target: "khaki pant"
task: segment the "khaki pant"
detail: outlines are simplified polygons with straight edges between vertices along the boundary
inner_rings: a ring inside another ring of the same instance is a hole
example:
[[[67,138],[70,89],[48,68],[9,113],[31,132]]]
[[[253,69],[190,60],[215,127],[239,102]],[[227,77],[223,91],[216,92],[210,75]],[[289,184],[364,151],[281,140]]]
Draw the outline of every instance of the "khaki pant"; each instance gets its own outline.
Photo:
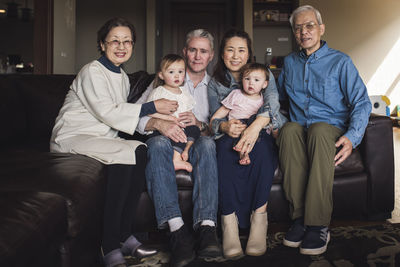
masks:
[[[328,226],[330,222],[333,207],[332,192],[334,173],[334,159],[336,152],[335,143],[343,133],[340,129],[331,125],[322,122],[313,124],[307,129],[294,122],[288,122],[283,127],[277,140],[279,148],[279,153],[280,167],[283,173],[284,178],[283,185],[286,197],[290,203],[290,215],[292,219],[304,216],[304,225],[323,226]]]

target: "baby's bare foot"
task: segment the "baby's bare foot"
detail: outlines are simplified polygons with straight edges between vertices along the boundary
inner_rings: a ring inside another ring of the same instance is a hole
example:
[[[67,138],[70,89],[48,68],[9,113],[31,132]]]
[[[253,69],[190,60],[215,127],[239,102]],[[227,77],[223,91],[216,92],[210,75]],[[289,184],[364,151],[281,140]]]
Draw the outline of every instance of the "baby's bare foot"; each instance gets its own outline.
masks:
[[[182,160],[178,160],[174,159],[173,161],[174,165],[174,169],[177,170],[185,170],[189,172],[192,172],[192,165],[188,162]]]
[[[239,164],[242,165],[248,165],[252,162],[251,161],[248,154],[244,156],[239,160]]]

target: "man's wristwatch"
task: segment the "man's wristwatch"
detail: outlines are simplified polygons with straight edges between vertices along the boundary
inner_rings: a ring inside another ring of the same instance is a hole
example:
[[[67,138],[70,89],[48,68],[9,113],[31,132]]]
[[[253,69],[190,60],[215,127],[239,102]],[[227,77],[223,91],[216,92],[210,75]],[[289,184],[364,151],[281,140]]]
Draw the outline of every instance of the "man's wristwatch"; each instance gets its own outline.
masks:
[[[208,127],[207,123],[203,122],[201,122],[200,129],[201,132],[205,131]]]

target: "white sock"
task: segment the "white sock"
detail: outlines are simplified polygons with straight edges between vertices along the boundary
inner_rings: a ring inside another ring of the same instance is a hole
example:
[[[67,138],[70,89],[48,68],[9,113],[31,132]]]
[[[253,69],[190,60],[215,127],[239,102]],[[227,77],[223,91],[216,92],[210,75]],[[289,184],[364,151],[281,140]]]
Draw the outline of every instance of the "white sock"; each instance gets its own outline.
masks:
[[[204,220],[201,222],[201,226],[208,226],[215,227],[215,223],[211,220]]]
[[[169,220],[168,221],[169,228],[171,232],[173,232],[181,228],[184,224],[183,219],[182,221],[182,217],[177,217],[173,218]]]

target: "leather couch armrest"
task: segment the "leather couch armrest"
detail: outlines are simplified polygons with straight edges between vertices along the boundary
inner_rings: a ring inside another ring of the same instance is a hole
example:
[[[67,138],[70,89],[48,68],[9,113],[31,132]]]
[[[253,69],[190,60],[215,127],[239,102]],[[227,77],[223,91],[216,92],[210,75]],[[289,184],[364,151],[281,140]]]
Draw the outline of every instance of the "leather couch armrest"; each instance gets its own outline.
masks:
[[[394,207],[394,161],[393,134],[392,123],[389,117],[371,114],[362,143],[360,145],[360,151],[368,177],[368,214],[371,219],[381,219],[387,217],[389,217]]]

